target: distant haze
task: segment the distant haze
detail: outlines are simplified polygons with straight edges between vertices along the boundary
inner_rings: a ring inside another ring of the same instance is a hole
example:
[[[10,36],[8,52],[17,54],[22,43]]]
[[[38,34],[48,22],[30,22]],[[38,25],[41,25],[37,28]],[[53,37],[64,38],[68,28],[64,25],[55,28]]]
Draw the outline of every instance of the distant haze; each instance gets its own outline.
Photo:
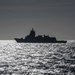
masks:
[[[75,40],[75,0],[0,0],[0,40],[11,40],[18,37],[20,38],[21,37],[25,38],[24,37],[29,34],[29,33],[33,26],[35,30],[36,31],[36,35],[40,34],[41,35],[48,35],[53,37],[54,36],[58,39],[71,40]]]

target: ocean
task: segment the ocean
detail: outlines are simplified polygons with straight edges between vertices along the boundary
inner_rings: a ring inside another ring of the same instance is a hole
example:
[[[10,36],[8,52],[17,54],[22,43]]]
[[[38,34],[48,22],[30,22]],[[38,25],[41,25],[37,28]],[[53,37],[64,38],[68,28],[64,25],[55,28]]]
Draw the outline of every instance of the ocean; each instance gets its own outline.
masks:
[[[18,43],[14,40],[0,40],[0,75],[75,75],[75,40],[68,40],[68,42],[63,44],[64,43],[59,44],[57,43],[53,44],[55,43]]]

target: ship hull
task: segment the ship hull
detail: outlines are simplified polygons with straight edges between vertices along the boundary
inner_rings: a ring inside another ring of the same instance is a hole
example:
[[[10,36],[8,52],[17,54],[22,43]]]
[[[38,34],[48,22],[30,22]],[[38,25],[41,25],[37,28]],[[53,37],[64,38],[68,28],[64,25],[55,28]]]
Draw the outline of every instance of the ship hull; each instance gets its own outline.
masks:
[[[24,39],[14,38],[16,41],[16,42],[21,43],[67,43],[67,41],[28,41]]]

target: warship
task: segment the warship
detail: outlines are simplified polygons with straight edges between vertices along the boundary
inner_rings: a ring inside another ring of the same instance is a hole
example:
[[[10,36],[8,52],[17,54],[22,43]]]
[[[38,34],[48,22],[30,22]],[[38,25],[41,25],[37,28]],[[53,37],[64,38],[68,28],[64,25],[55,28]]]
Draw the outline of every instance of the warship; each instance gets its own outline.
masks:
[[[22,38],[13,38],[17,41],[15,42],[22,43],[66,43],[67,41],[62,40],[60,41],[55,38],[56,37],[51,37],[48,35],[42,35],[44,36],[40,35],[36,36],[35,30],[32,28],[32,30],[31,30],[29,35],[27,35],[24,39]]]

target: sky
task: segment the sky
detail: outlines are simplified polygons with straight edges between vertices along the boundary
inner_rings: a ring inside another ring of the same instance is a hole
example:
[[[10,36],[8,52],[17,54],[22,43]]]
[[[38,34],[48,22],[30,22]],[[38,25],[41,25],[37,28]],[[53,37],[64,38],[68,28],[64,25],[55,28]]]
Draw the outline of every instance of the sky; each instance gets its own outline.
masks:
[[[31,29],[32,29],[33,27],[36,32],[36,37],[39,33],[39,35],[49,35],[51,37],[56,37],[57,39],[70,40],[75,40],[75,0],[0,0],[0,40],[14,40],[12,39],[19,37],[17,38],[23,37],[23,38],[27,35],[28,35]]]

